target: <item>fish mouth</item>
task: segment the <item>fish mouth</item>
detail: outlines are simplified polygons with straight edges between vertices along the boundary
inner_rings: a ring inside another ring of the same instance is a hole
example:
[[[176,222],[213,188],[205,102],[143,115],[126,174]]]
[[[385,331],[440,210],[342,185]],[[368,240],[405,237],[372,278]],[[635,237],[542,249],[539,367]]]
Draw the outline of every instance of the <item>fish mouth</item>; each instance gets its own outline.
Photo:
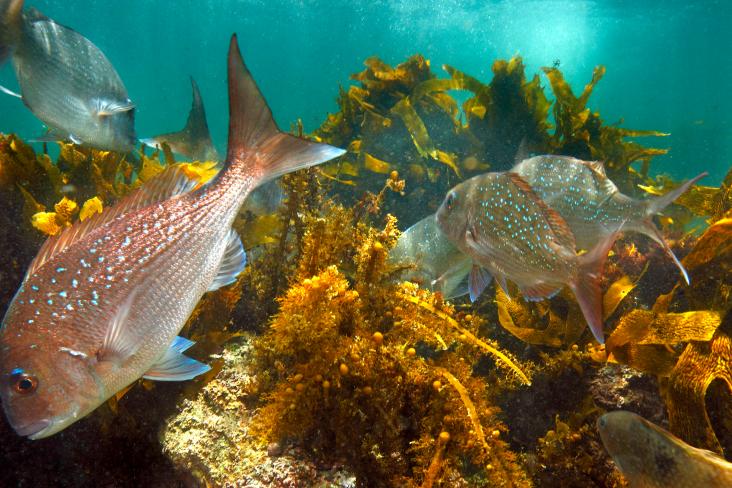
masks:
[[[39,421],[23,425],[17,426],[13,426],[15,431],[18,435],[27,437],[30,439],[37,439],[43,437],[43,433],[51,426],[51,421],[47,419],[44,419]]]

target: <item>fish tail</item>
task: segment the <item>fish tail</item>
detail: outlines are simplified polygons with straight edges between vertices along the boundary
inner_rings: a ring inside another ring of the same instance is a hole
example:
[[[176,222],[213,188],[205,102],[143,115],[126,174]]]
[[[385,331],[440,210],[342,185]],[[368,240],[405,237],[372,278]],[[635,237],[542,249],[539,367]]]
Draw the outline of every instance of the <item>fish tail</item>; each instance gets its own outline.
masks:
[[[664,251],[674,263],[677,267],[682,275],[687,285],[691,283],[688,274],[684,267],[675,255],[665,240],[663,236],[652,220],[653,216],[661,212],[684,193],[695,183],[702,178],[709,174],[704,172],[687,181],[673,190],[663,195],[649,199],[646,204],[646,208],[645,213],[646,217],[643,221],[641,228],[637,230],[648,236],[660,245]]]
[[[226,173],[239,173],[240,177],[253,176],[257,186],[287,173],[325,162],[343,154],[344,150],[327,145],[309,141],[281,132],[276,125],[270,109],[243,61],[235,33],[231,39],[228,60],[228,73],[230,117],[227,156],[224,169],[220,174],[224,177]]]
[[[602,298],[600,286],[600,280],[605,262],[609,251],[620,234],[618,231],[604,237],[595,247],[585,254],[579,257],[579,267],[576,279],[569,284],[576,298],[591,331],[599,343],[604,343],[602,312]]]
[[[708,175],[708,172],[704,172],[687,181],[678,187],[663,195],[649,199],[647,202],[646,212],[646,216],[650,217],[659,213],[683,194],[695,183],[702,178]]]
[[[21,14],[24,0],[0,0],[0,65],[10,56],[15,45],[20,35],[22,15]]]

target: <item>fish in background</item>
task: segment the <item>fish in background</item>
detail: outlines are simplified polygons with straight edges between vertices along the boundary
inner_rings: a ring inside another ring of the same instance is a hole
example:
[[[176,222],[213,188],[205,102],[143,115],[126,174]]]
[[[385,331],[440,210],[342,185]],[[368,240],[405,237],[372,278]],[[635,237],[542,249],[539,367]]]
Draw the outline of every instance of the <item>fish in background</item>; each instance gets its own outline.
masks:
[[[126,153],[132,150],[136,142],[134,127],[134,105],[129,98],[121,79],[105,55],[89,40],[77,32],[50,19],[33,8],[23,12],[24,0],[0,0],[0,63],[11,57],[20,90],[20,95],[0,86],[0,91],[18,97],[48,128],[48,132],[39,140],[65,140],[95,148]]]
[[[605,235],[587,254],[577,255],[574,235],[565,220],[545,203],[518,174],[510,172],[480,174],[457,185],[447,194],[436,215],[439,228],[456,247],[472,258],[474,264],[469,277],[471,300],[475,300],[494,277],[506,292],[506,279],[517,284],[526,300],[541,300],[554,296],[566,285],[573,291],[592,333],[600,343],[604,342],[602,316],[602,301],[599,281],[607,254],[618,236],[619,228],[613,233]]]
[[[203,101],[197,84],[191,76],[192,94],[192,104],[185,127],[177,132],[168,133],[141,140],[146,145],[160,149],[163,143],[167,143],[173,152],[180,154],[194,161],[212,161],[219,162],[221,159],[212,142],[209,130]]]
[[[221,157],[212,142],[208,126],[204,104],[198,86],[193,77],[191,77],[192,93],[192,104],[185,127],[181,131],[159,135],[151,138],[142,139],[141,143],[161,150],[163,142],[168,144],[171,150],[193,161],[210,161],[220,163]],[[258,216],[267,215],[277,211],[284,198],[284,194],[277,181],[272,180],[263,184],[252,191],[242,206],[242,211],[249,211]]]
[[[633,413],[625,411],[614,411],[605,414],[598,419],[597,425],[604,446],[629,483],[630,488],[732,488],[732,464],[710,451],[692,447],[665,430]]]
[[[707,173],[702,173],[662,196],[640,200],[622,194],[614,183],[607,177],[602,162],[589,162],[566,156],[542,155],[523,160],[511,170],[524,179],[544,202],[563,217],[573,232],[578,248],[591,249],[603,238],[612,233],[623,223],[623,230],[645,234],[660,245],[678,268],[687,284],[689,280],[688,274],[665,241],[661,231],[657,228],[652,219],[686,191]]]
[[[453,298],[467,294],[468,290],[467,277],[472,269],[472,259],[454,246],[438,227],[433,213],[413,225],[402,233],[393,249],[389,252],[388,261],[393,266],[402,266],[406,268],[400,275],[400,279],[414,282],[431,291],[440,291],[445,298]]]
[[[211,181],[197,190],[179,167],[171,167],[103,213],[80,222],[47,240],[35,257],[4,318],[0,334],[0,397],[8,420],[18,434],[35,439],[46,437],[66,428],[140,377],[165,381],[188,380],[209,370],[208,366],[181,354],[194,343],[177,335],[203,294],[233,282],[245,266],[246,256],[240,240],[232,225],[242,203],[254,187],[289,172],[325,162],[346,152],[340,149],[302,139],[280,132],[265,101],[242,60],[235,34],[231,40],[228,58],[229,107],[230,111],[228,152],[223,170]]]

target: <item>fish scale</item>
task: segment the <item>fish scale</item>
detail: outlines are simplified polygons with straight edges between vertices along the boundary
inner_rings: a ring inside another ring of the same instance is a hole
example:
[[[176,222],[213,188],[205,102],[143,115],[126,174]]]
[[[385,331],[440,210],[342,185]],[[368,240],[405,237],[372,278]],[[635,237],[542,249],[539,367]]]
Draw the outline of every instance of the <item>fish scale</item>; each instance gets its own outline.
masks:
[[[6,313],[0,335],[0,394],[6,414],[17,433],[36,439],[56,433],[88,413],[140,377],[169,381],[189,379],[211,368],[180,354],[193,343],[176,337],[204,293],[234,281],[246,262],[238,235],[230,228],[245,198],[254,187],[285,173],[329,160],[345,151],[281,133],[243,61],[233,36],[229,53],[229,87],[230,109],[229,148],[224,168],[213,180],[196,190],[179,167],[171,167],[101,214],[66,229],[46,242],[35,258],[20,289]],[[32,392],[22,388],[34,384]]]

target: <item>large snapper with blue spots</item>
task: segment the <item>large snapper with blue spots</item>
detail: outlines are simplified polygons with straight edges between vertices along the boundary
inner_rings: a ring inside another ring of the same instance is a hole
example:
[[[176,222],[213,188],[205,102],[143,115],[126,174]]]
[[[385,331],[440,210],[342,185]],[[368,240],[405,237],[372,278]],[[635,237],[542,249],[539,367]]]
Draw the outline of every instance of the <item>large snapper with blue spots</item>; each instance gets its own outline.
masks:
[[[18,434],[37,439],[56,433],[82,417],[141,376],[157,380],[186,380],[208,371],[209,367],[181,354],[192,342],[176,336],[203,294],[234,281],[246,262],[239,236],[230,228],[244,200],[254,187],[285,173],[332,159],[345,151],[284,134],[278,130],[271,113],[244,64],[235,37],[231,39],[228,64],[230,113],[228,154],[224,168],[212,182],[198,189],[177,169],[168,170],[102,214],[74,226],[46,242],[34,260],[3,321],[0,331],[0,395],[7,417]]]
[[[607,235],[585,255],[577,255],[574,236],[564,219],[539,198],[529,185],[517,173],[503,172],[479,175],[459,184],[447,194],[436,215],[438,225],[446,236],[463,252],[472,258],[474,264],[470,279],[470,299],[475,299],[489,283],[492,275],[506,291],[506,279],[511,280],[519,286],[524,297],[531,300],[539,300],[554,296],[565,284],[573,291],[593,334],[599,342],[603,342],[602,305],[599,281],[605,259],[617,236],[617,232]]]
[[[643,200],[635,199],[621,193],[617,187],[606,175],[603,165],[599,162],[589,162],[566,156],[544,155],[523,160],[512,169],[528,183],[540,198],[564,218],[574,234],[578,248],[591,249],[605,236],[612,233],[623,223],[623,230],[645,234],[660,245],[679,269],[688,285],[689,281],[687,272],[671,250],[660,231],[653,222],[652,218],[688,190],[690,186],[708,173],[702,173],[662,196]]]

